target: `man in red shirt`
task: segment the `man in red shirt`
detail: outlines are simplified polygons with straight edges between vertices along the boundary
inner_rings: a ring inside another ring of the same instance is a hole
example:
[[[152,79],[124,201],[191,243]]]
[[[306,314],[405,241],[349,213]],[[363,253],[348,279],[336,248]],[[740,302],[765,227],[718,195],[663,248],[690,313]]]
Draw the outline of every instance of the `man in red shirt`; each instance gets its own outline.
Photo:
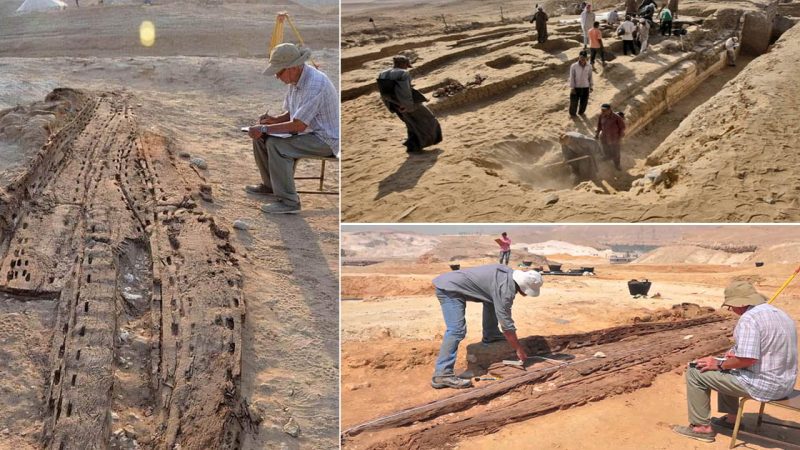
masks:
[[[508,265],[510,257],[511,251],[510,247],[511,245],[511,241],[508,237],[506,232],[501,233],[501,238],[495,240],[501,248],[499,264],[503,264]]]
[[[593,29],[589,30],[588,35],[590,46],[590,63],[594,70],[594,65],[597,53],[599,53],[602,63],[605,68],[606,64],[604,56],[602,37],[602,33],[600,29],[600,22],[595,21],[593,25]]]
[[[609,104],[603,104],[601,107],[601,113],[599,117],[595,138],[600,138],[600,140],[605,157],[612,160],[616,169],[621,171],[620,160],[620,142],[624,135],[626,126],[623,118],[613,112]]]

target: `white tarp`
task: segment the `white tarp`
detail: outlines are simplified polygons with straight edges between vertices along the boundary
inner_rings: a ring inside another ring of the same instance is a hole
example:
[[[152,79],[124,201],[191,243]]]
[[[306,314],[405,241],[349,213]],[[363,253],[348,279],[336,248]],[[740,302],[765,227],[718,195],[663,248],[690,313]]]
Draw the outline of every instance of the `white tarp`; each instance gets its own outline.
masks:
[[[29,12],[53,9],[63,9],[67,7],[66,3],[60,0],[27,0],[15,11],[18,13],[25,13]]]

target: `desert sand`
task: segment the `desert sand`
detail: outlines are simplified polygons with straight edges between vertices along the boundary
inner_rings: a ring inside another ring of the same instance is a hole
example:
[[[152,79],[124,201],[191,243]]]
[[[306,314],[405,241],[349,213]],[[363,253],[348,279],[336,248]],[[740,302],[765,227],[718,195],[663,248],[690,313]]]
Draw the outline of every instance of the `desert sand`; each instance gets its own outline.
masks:
[[[438,430],[449,435],[448,445],[458,448],[491,448],[521,446],[536,442],[538,448],[584,449],[699,448],[728,448],[729,435],[719,434],[714,445],[696,443],[672,433],[670,425],[686,423],[684,368],[691,353],[647,367],[647,362],[661,359],[643,350],[665,340],[668,333],[656,333],[640,343],[632,358],[642,358],[642,369],[631,374],[614,374],[609,380],[628,378],[630,386],[600,396],[602,386],[587,385],[582,392],[586,400],[561,410],[557,407],[528,419],[487,425],[491,432],[479,432],[469,428],[470,418],[501,411],[526,398],[510,393],[479,405],[402,427],[353,433],[359,426],[400,411],[460,395],[467,391],[435,390],[428,386],[444,328],[439,307],[430,283],[434,277],[449,270],[446,258],[433,262],[402,258],[378,258],[373,264],[353,267],[345,256],[342,277],[342,421],[344,448],[387,448],[401,441],[410,446],[433,442]],[[547,275],[539,298],[517,298],[513,311],[520,338],[540,336],[555,340],[560,335],[600,334],[602,329],[682,321],[663,313],[678,304],[693,303],[702,308],[719,308],[725,284],[734,279],[751,280],[761,292],[771,296],[797,266],[793,254],[781,255],[780,260],[757,268],[752,260],[718,265],[719,254],[710,254],[709,262],[678,262],[670,250],[679,250],[685,241],[747,244],[758,241],[756,252],[798,241],[796,237],[784,237],[768,228],[702,227],[687,227],[678,238],[664,239],[660,247],[644,255],[648,262],[612,265],[604,258],[563,253],[546,259],[564,264],[565,269],[593,265],[596,276],[567,277]],[[495,356],[511,352],[505,343],[493,344],[489,351],[481,348],[481,314],[479,304],[467,305],[467,336],[460,346],[456,372],[471,368],[467,354],[473,352],[480,359],[485,351]],[[793,317],[798,317],[800,288],[795,280],[774,303]],[[631,227],[602,227],[603,238],[620,244],[641,245]],[[723,347],[729,344],[730,330],[704,325],[690,331],[679,331],[678,341],[705,342],[699,335],[713,329],[714,337],[724,335]],[[633,298],[627,290],[627,280],[646,278],[653,282],[648,297]],[[765,436],[798,441],[797,430],[765,426],[761,431]],[[392,233],[359,231],[359,242],[392,242]],[[496,262],[476,250],[474,258],[461,260],[462,267]],[[797,419],[792,413],[766,408],[771,417],[795,423]],[[777,448],[772,444],[745,437],[748,448]],[[493,235],[461,237],[462,243],[492,241]],[[535,256],[512,251],[512,265]],[[530,385],[528,397],[548,388],[544,382]],[[754,407],[750,405],[744,423],[755,423]],[[343,249],[352,238],[346,225],[343,229]],[[409,251],[407,230],[397,244]],[[579,349],[560,351],[577,355],[595,351]],[[480,381],[479,387],[491,386],[496,381]],[[512,239],[526,227],[510,231]],[[583,233],[583,245],[593,238]],[[556,233],[562,240],[567,232]]]
[[[532,13],[530,2],[438,2],[429,5],[406,2],[343,2],[343,148],[350,150],[343,166],[343,218],[345,222],[486,222],[509,221],[562,222],[747,222],[792,221],[800,217],[797,200],[797,112],[793,86],[800,81],[784,62],[796,59],[798,28],[791,28],[799,14],[797,2],[757,1],[752,2],[680,1],[679,19],[686,22],[684,38],[664,37],[651,30],[649,52],[634,57],[622,55],[621,44],[607,25],[604,29],[605,44],[618,58],[594,72],[595,89],[590,97],[587,115],[573,120],[568,115],[567,71],[581,49],[580,28],[568,7],[576,2],[554,1],[542,2],[550,14],[548,43],[536,44],[534,27],[521,19]],[[403,124],[386,110],[375,90],[376,73],[391,66],[391,56],[403,52],[412,58],[414,85],[430,99],[428,105],[441,121],[445,140],[420,154],[408,155],[400,144],[406,134]],[[628,130],[622,149],[622,171],[617,172],[601,160],[597,179],[579,183],[563,163],[557,136],[568,130],[593,135],[602,102],[625,112]],[[725,65],[722,43],[733,34],[741,35],[742,45],[736,68]],[[435,96],[441,87],[473,81],[478,74],[486,80],[449,96]],[[594,9],[603,14],[620,2],[597,1]]]
[[[268,199],[244,194],[243,185],[258,182],[250,141],[239,129],[267,110],[279,111],[286,87],[261,75],[276,13],[288,10],[322,69],[338,85],[338,7],[336,2],[158,2],[146,7],[139,2],[71,3],[65,11],[13,14],[21,2],[5,0],[0,3],[0,245],[4,275],[0,315],[2,350],[0,393],[0,448],[34,449],[39,448],[81,448],[91,442],[122,448],[173,448],[295,448],[330,448],[336,445],[338,425],[338,196],[301,195],[304,211],[296,217],[267,217],[257,208]],[[123,275],[120,255],[139,254],[133,280],[161,280],[163,303],[156,302],[154,288],[128,292],[125,284],[117,286],[138,308],[114,306],[115,295],[79,303],[74,320],[59,313],[70,309],[58,296],[70,291],[72,270],[84,271],[81,283],[114,287],[113,268]],[[104,356],[96,361],[100,385],[84,379],[78,362],[59,366],[61,350],[70,357],[85,338]],[[155,45],[146,48],[139,41],[139,26],[145,20],[155,24]],[[297,174],[317,175],[319,162],[301,162]],[[326,187],[338,185],[337,165],[328,165]],[[79,218],[100,207],[104,212],[89,226]],[[70,94],[62,101],[44,101],[57,87]],[[105,245],[113,252],[98,256],[80,249]],[[110,403],[91,403],[106,385]],[[94,279],[86,279],[87,263],[95,266]],[[232,228],[235,220],[245,221],[247,229]],[[151,210],[170,218],[148,219]],[[66,260],[75,254],[82,259],[76,264]],[[27,259],[14,254],[28,248]],[[117,245],[126,237],[136,244]],[[192,163],[198,157],[208,168]],[[124,214],[126,203],[135,214]]]

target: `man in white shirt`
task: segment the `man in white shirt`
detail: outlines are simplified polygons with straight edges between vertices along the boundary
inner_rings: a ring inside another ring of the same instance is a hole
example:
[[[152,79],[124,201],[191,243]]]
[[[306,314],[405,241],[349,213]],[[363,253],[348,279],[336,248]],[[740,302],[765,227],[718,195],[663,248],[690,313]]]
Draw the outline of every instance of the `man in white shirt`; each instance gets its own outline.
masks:
[[[570,67],[569,76],[570,100],[569,113],[571,117],[576,118],[576,113],[584,116],[588,103],[589,94],[593,89],[592,69],[591,66],[587,61],[587,55],[586,51],[581,51],[577,62]]]
[[[634,43],[634,38],[633,34],[636,29],[636,25],[632,21],[630,15],[626,15],[625,20],[618,29],[617,33],[621,38],[623,42],[623,49],[624,55],[628,55],[628,50],[630,50],[631,54],[634,55],[636,54]]]
[[[794,320],[781,310],[766,303],[766,297],[756,291],[752,284],[744,281],[733,281],[725,290],[725,300],[722,306],[730,309],[740,317],[733,334],[735,344],[722,360],[710,356],[698,360],[686,371],[687,395],[690,426],[673,426],[676,433],[705,442],[713,442],[715,434],[710,424],[732,429],[738,409],[738,398],[746,396],[762,402],[786,398],[793,390],[797,380],[798,345],[797,334]],[[710,399],[710,390],[718,391],[718,410],[727,415],[717,418],[711,418]]]
[[[253,140],[254,154],[263,184],[246,187],[247,192],[277,196],[277,202],[263,205],[262,211],[275,214],[293,214],[300,211],[301,205],[294,183],[294,171],[297,160],[306,157],[339,157],[339,96],[336,89],[326,75],[312,66],[304,64],[310,57],[311,51],[286,42],[273,48],[265,75],[273,75],[289,87],[283,105],[285,112],[276,116],[265,114],[260,117],[259,124],[249,128],[249,135]],[[291,135],[287,137],[279,137],[274,135]]]
[[[734,36],[726,40],[725,45],[726,52],[727,56],[728,66],[735,66],[735,60],[736,56],[735,51],[739,46],[738,42],[738,38]]]
[[[588,33],[592,28],[595,21],[595,14],[592,10],[592,4],[587,4],[584,9],[581,13],[580,17],[580,21],[582,29],[583,37],[583,43],[584,51],[588,46]]]
[[[650,24],[648,20],[644,19],[639,19],[639,23],[637,27],[638,31],[638,39],[640,43],[641,48],[640,53],[646,53],[648,46],[650,28]]]

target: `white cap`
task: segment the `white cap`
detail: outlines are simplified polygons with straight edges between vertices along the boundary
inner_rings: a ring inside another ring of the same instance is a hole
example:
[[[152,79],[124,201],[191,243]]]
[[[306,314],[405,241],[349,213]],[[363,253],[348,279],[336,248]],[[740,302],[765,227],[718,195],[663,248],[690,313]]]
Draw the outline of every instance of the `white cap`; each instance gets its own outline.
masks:
[[[542,276],[539,272],[532,270],[528,271],[514,270],[512,276],[514,280],[521,290],[525,295],[535,297],[539,296],[540,288],[544,282]]]

